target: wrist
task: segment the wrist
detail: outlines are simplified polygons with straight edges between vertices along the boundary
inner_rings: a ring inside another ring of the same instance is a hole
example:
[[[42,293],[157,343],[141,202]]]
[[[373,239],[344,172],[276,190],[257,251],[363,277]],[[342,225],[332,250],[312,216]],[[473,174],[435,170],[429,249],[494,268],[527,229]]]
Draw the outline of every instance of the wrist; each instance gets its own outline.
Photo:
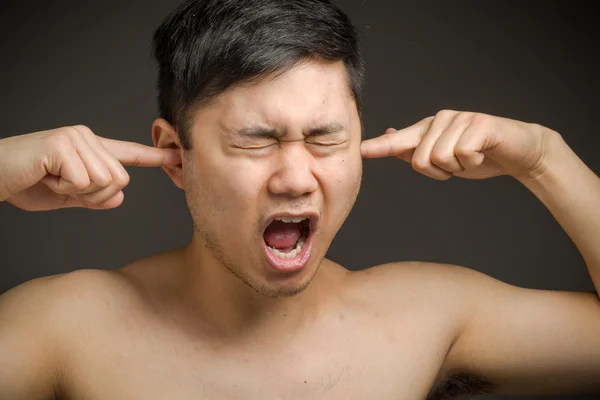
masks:
[[[564,170],[571,159],[577,157],[572,151],[558,132],[542,127],[541,155],[537,163],[528,171],[520,175],[515,177],[518,181],[527,186],[552,186]]]

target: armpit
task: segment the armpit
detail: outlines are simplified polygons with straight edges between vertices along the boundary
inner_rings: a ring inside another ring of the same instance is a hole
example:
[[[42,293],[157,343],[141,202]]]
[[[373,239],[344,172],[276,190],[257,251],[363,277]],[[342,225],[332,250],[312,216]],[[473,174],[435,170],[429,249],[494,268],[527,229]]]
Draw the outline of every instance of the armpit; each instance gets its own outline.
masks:
[[[459,374],[454,374],[436,383],[425,400],[457,400],[466,398],[472,396],[482,394],[491,393],[494,388],[493,384],[474,374],[458,373]]]

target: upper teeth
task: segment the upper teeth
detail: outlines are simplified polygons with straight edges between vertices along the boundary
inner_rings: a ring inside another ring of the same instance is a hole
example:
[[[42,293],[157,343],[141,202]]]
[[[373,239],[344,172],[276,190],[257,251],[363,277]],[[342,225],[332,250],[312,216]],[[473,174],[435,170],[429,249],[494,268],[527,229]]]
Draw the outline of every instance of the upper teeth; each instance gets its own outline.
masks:
[[[307,217],[277,217],[276,220],[281,221],[285,223],[299,223],[307,219]]]

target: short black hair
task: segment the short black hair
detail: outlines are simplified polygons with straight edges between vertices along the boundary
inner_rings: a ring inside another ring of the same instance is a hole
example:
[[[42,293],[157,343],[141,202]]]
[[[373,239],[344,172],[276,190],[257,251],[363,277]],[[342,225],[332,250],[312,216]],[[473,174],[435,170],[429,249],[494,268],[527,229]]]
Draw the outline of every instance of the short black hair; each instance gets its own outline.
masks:
[[[283,73],[303,61],[314,59],[343,62],[347,71],[350,93],[356,102],[359,115],[361,114],[361,94],[364,77],[364,62],[360,51],[357,31],[345,13],[328,0],[187,0],[169,14],[155,32],[153,38],[153,54],[158,64],[158,101],[159,115],[173,125],[177,131],[183,148],[189,150],[192,144],[189,135],[192,112],[237,84],[257,81]]]

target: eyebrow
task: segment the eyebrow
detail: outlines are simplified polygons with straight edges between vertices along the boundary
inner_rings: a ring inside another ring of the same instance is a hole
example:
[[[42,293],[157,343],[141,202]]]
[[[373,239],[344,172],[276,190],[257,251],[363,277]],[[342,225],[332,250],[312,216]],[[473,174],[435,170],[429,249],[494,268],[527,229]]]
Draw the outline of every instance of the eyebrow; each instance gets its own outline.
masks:
[[[286,131],[270,127],[258,125],[254,125],[243,128],[235,132],[236,135],[252,137],[271,138],[279,139],[285,136]],[[315,126],[303,132],[304,136],[309,137],[319,136],[341,132],[346,130],[345,126],[339,123],[333,122]]]

